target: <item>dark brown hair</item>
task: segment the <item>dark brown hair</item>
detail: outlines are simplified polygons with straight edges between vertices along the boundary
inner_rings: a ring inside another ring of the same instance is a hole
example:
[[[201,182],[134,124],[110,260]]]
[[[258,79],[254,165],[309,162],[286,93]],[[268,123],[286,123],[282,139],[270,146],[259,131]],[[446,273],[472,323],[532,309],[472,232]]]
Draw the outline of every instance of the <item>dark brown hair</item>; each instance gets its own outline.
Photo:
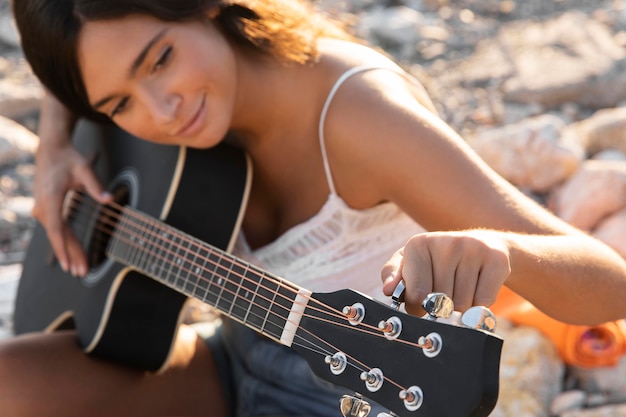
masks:
[[[180,21],[206,18],[208,12],[218,10],[213,19],[217,26],[234,45],[274,57],[279,61],[306,64],[314,61],[317,57],[316,40],[320,37],[351,38],[342,25],[321,13],[304,0],[265,0],[261,1],[245,0],[13,0],[13,10],[25,55],[35,74],[46,88],[76,115],[102,121],[105,116],[94,111],[90,106],[80,71],[77,53],[78,38],[83,24],[89,21],[113,19],[133,14],[149,15],[164,21]]]

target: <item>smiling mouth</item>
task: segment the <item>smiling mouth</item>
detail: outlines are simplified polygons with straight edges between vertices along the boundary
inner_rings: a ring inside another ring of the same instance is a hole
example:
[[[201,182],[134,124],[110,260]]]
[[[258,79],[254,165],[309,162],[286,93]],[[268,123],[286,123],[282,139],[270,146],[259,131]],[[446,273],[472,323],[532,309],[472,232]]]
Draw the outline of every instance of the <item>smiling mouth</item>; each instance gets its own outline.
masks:
[[[202,120],[204,119],[205,109],[205,104],[206,96],[203,96],[199,106],[195,112],[188,121],[188,122],[181,127],[173,136],[188,136],[192,135],[198,131],[202,126]]]

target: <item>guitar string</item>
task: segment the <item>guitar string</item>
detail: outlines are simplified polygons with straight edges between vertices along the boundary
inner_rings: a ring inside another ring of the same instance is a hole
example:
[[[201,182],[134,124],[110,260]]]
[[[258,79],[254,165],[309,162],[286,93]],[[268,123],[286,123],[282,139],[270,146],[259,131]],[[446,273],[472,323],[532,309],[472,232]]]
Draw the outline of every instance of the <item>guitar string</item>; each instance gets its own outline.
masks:
[[[209,262],[219,268],[226,269],[219,262],[221,259],[228,258],[232,264],[242,267],[245,271],[252,272],[258,275],[261,274],[266,280],[286,289],[294,294],[298,294],[292,287],[284,284],[280,278],[276,277],[268,276],[266,272],[247,262],[243,261],[228,253],[222,251],[210,249],[210,245],[206,244],[208,254],[212,253],[218,255],[218,262],[213,261],[209,258],[199,258]],[[337,310],[315,299],[308,299],[328,310],[324,310],[308,305],[308,307],[315,311],[340,319],[344,321],[348,319],[345,314],[341,313]],[[162,227],[162,223],[156,221],[148,216],[142,216],[142,213],[131,210],[118,206],[118,209],[123,211],[127,214],[131,214],[128,218],[134,217],[145,222],[151,222],[158,227]],[[378,336],[383,337],[382,330],[379,328],[365,323],[361,323],[362,326],[376,331],[373,333],[367,333]],[[394,341],[422,348],[427,348],[431,346],[399,339],[394,339]],[[196,239],[183,233],[183,232],[178,231],[179,234],[184,237],[187,242],[195,243]],[[153,236],[163,239],[155,232],[144,227],[139,227]],[[325,320],[326,322],[348,328],[353,328],[344,323],[331,322],[330,320]],[[233,274],[249,282],[253,282],[244,274],[235,273]],[[174,242],[176,246],[189,253],[192,252],[192,246],[186,249]],[[205,272],[209,272],[203,266],[201,267],[197,264],[190,262],[192,266],[194,265]],[[281,294],[278,295],[287,301],[299,305],[292,300]],[[256,284],[265,290],[272,291],[268,287]],[[204,276],[200,276],[201,279],[209,283],[212,281],[204,278]],[[115,215],[119,215],[119,213],[114,211],[108,210],[108,213],[115,213]],[[204,248],[196,243],[198,249],[202,249]],[[232,295],[236,296],[238,295],[227,289]],[[261,296],[260,297],[271,302],[268,298]],[[109,225],[115,227],[115,224],[109,222]],[[168,251],[175,256],[179,254]],[[173,229],[171,226],[164,224],[169,228]],[[325,321],[318,317],[315,317],[316,319]],[[190,270],[187,270],[188,273],[194,273]],[[102,231],[111,232],[111,230],[104,230]],[[286,309],[285,305],[280,307]],[[96,205],[104,208],[107,206],[102,206]],[[93,200],[89,200],[88,202],[93,202]],[[230,282],[236,285],[233,281]],[[142,223],[135,223],[140,225]],[[137,248],[141,248],[139,245]]]
[[[282,283],[279,278],[266,275],[266,272],[261,270],[246,262],[240,260],[234,256],[225,252],[215,250],[209,247],[211,246],[206,243],[207,249],[193,241],[198,240],[179,231],[180,236],[184,237],[183,241],[188,242],[195,243],[196,245],[198,249],[203,249],[210,254],[218,255],[218,263],[208,258],[200,257],[200,259],[206,261],[219,268],[224,268],[224,266],[219,263],[220,260],[227,259],[234,265],[242,268],[248,272],[252,272],[258,275],[260,271],[269,282],[279,285],[291,292],[295,295],[299,293],[293,289],[293,288]],[[317,311],[345,320],[347,319],[345,315],[337,310],[317,300],[313,300],[314,302],[327,309],[328,311],[313,307],[310,307]],[[151,221],[151,218],[147,216],[143,216],[138,212],[137,212],[119,207],[118,209],[123,211],[131,217],[137,218],[145,223],[147,221]],[[138,229],[141,229],[154,237],[164,240],[162,236],[160,236],[152,230],[148,230],[146,227],[141,227],[141,223],[135,223],[139,225]],[[178,248],[190,253],[193,252],[193,247],[185,248],[174,241],[172,241]],[[235,275],[240,277],[249,282],[251,280],[244,274],[235,273]],[[364,324],[363,325],[375,330],[377,330],[377,334],[380,333],[380,329],[370,325]],[[208,272],[207,270],[197,264],[191,262],[189,263],[204,270],[204,272]],[[114,213],[117,217],[119,213],[114,211],[104,209],[109,214]],[[290,302],[294,301],[282,295],[280,296]],[[169,251],[173,256],[178,256],[178,254],[171,251]],[[263,289],[271,290],[269,288],[262,286]],[[110,226],[115,227],[115,224],[109,223]],[[160,223],[154,223],[158,227],[160,227]],[[106,232],[111,232],[111,230],[102,230]],[[208,282],[211,282],[202,277],[201,278]],[[90,203],[93,200],[89,200]]]
[[[365,329],[360,329],[349,326],[347,324],[334,322],[328,319],[323,319],[319,317],[306,315],[303,314],[303,316],[311,317],[317,320],[323,321],[331,324],[336,325],[350,329],[355,330],[366,333],[372,335],[382,337],[381,333],[380,335],[380,329],[378,329],[379,331],[374,333],[366,331]],[[329,311],[325,311],[318,309],[317,310],[332,317],[333,315],[342,319],[342,320],[346,320],[346,315],[334,314],[337,311],[325,305],[314,299],[310,299],[309,301],[312,301],[317,303],[329,309]],[[428,347],[428,345],[416,344],[415,343],[399,339],[393,339],[397,342],[399,342],[422,348],[427,347]],[[237,295],[239,294],[233,292],[228,289],[226,289],[226,291],[231,293],[234,297],[239,297],[241,300],[241,297]],[[364,327],[369,327],[375,329],[377,328],[373,327],[375,326],[370,326],[366,324],[363,324]],[[249,270],[250,266],[251,265],[244,265],[244,269]],[[276,281],[277,285],[282,285],[284,289],[285,288],[284,284],[277,282]],[[243,278],[249,281],[249,280],[244,274],[243,276],[239,275]],[[118,214],[117,212],[113,212],[109,210],[109,213],[115,213],[117,216]],[[137,213],[130,211],[133,215],[137,216]],[[286,307],[281,305],[278,306],[281,308],[286,309]],[[286,287],[288,290],[293,291],[293,289],[289,287]],[[271,300],[261,296],[261,297],[266,299],[266,300],[271,302]],[[276,315],[278,314],[270,310],[272,314]],[[191,247],[187,249],[183,248],[183,249],[188,251],[192,248]],[[224,267],[220,265],[219,266],[219,261],[217,265],[217,267]],[[103,231],[110,232],[108,228]],[[256,306],[262,307],[258,304],[254,303],[251,304],[256,304]],[[288,302],[292,302],[292,300],[288,298]],[[130,244],[134,244],[137,245],[135,243],[131,241]],[[287,299],[287,298],[281,295],[280,296],[282,297],[286,299]],[[233,258],[232,255],[229,255],[230,258]],[[154,232],[150,231],[151,234],[154,234]],[[128,210],[123,210],[127,212],[128,214]],[[352,359],[356,361],[356,360],[357,359],[353,358]],[[147,218],[148,221],[151,218]],[[241,285],[239,285],[239,288],[241,288]],[[310,308],[314,309],[316,308],[312,307]],[[192,272],[188,270],[187,272]],[[257,283],[257,287],[259,286]],[[312,336],[316,337],[315,335]],[[224,289],[223,287],[222,290]]]
[[[321,338],[305,328],[300,328],[300,330],[308,334],[315,339],[317,339],[322,344],[317,344],[313,341],[297,334],[295,335],[297,338],[302,340],[302,342],[294,342],[293,344],[318,354],[323,355],[331,355],[332,353],[340,351],[340,349]],[[346,364],[362,372],[371,369],[352,355],[347,354],[345,355],[352,360]],[[303,314],[303,316],[310,317],[335,325],[337,325],[360,332],[369,333],[362,329],[353,328],[341,323],[337,323],[332,321],[309,315]],[[383,375],[383,379],[402,390],[402,386],[389,378]],[[279,335],[269,333],[277,339]],[[258,318],[262,317],[253,312]],[[277,314],[275,313],[270,310],[271,314]],[[129,243],[133,241],[125,240]],[[282,308],[287,308],[283,306],[279,306]]]

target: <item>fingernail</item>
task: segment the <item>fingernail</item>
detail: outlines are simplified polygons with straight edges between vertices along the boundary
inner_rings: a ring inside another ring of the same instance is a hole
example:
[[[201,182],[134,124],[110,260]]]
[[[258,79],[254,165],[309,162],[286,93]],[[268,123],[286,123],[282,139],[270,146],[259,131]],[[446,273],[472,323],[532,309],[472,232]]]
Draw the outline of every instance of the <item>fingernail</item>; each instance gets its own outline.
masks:
[[[64,272],[68,272],[68,266],[66,261],[60,261],[59,260],[60,266]]]
[[[78,269],[78,271],[81,277],[82,277],[86,276],[87,272],[86,268],[84,266],[80,266]]]

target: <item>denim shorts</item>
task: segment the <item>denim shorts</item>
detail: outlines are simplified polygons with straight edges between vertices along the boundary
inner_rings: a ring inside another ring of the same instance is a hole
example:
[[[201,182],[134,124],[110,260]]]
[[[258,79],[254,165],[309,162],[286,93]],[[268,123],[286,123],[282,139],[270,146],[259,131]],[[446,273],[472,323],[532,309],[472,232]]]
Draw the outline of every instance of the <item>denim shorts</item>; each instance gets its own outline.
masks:
[[[232,416],[241,417],[341,417],[339,406],[341,397],[345,394],[353,395],[354,393],[317,377],[310,369],[307,362],[297,352],[262,336],[242,325],[224,318],[222,323],[212,335],[200,334],[206,341],[215,359],[226,394],[226,401],[230,404]],[[369,415],[374,416],[386,410],[370,400],[372,409]]]

